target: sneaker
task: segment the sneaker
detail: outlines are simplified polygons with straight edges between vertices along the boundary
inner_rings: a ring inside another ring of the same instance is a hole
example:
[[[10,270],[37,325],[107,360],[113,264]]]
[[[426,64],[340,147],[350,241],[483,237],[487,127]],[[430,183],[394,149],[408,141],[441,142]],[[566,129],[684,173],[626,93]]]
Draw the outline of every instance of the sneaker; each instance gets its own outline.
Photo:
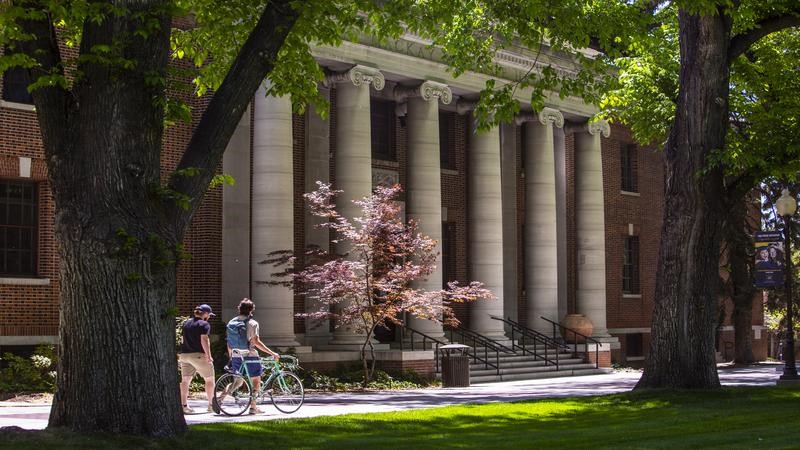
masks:
[[[264,412],[262,411],[255,406],[251,406],[249,412],[250,415],[260,414]]]
[[[213,407],[212,404],[208,404],[207,408],[207,412],[215,412]]]
[[[195,412],[192,408],[187,405],[184,405],[183,408],[183,413],[186,414],[194,414]]]

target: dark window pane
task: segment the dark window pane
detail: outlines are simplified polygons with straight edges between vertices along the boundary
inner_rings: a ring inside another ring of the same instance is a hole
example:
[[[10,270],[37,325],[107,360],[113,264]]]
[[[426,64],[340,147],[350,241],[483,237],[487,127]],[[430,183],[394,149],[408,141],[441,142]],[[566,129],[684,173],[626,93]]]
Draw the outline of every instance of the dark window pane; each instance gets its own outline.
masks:
[[[32,202],[34,201],[34,194],[35,190],[33,186],[28,185],[23,187],[23,198],[25,201]]]
[[[3,99],[7,101],[19,103],[32,104],[33,100],[31,95],[27,90],[30,80],[27,70],[20,68],[13,68],[8,70],[4,73],[3,88]]]
[[[22,186],[17,183],[9,185],[7,189],[8,197],[8,201],[17,201],[17,202],[22,200],[23,190]]]
[[[20,235],[21,231],[17,226],[12,228],[8,228],[6,232],[6,239],[7,249],[12,250],[18,250],[20,247]]]
[[[636,294],[640,293],[639,278],[639,245],[638,236],[627,236],[624,241],[623,262],[623,293],[630,294]]]
[[[9,225],[22,225],[22,205],[18,204],[9,204],[8,207],[8,215],[9,213],[8,222]]]
[[[7,269],[8,273],[15,274],[21,273],[20,272],[19,255],[19,251],[8,251],[6,260],[7,264]]]
[[[621,159],[622,189],[623,191],[634,192],[638,192],[637,167],[637,159],[636,146],[632,144],[622,144],[620,150]]]
[[[641,333],[635,333],[631,334],[626,334],[626,356],[633,357],[638,357],[643,356],[643,337]]]
[[[0,195],[0,275],[35,275],[36,271],[38,206],[36,185],[32,183],[5,181],[0,180],[0,191],[5,195]]]
[[[385,101],[373,98],[370,103],[371,113],[371,140],[372,158],[380,160],[396,161],[396,154],[394,146],[395,118],[395,102]]]

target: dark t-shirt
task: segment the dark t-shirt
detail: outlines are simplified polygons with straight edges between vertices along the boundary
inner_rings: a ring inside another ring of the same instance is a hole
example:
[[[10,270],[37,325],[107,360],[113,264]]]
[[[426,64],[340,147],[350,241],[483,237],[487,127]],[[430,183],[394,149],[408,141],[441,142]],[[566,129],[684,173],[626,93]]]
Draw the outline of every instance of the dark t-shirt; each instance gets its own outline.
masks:
[[[210,334],[210,324],[206,321],[197,317],[185,321],[182,327],[183,329],[183,341],[180,348],[180,353],[204,353],[201,343],[201,335],[206,335]]]

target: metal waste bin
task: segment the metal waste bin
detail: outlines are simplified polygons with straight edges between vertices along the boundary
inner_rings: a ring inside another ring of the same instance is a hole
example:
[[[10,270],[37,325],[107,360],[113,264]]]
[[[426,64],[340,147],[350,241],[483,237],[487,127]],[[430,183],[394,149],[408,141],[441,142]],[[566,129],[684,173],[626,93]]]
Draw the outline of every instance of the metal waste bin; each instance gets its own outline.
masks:
[[[443,387],[470,387],[469,357],[466,352],[469,346],[461,344],[447,344],[438,348],[442,353],[441,365],[442,363],[442,383]]]

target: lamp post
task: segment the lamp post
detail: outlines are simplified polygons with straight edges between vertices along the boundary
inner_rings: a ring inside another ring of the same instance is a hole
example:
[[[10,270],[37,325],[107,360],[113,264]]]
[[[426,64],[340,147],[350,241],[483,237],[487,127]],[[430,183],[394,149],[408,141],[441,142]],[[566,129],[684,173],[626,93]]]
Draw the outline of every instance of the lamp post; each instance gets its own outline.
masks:
[[[785,263],[785,288],[787,307],[787,321],[786,342],[784,350],[784,358],[785,364],[783,373],[780,377],[781,381],[798,380],[798,375],[795,362],[794,340],[793,317],[792,280],[793,272],[792,268],[790,226],[791,218],[795,213],[797,209],[797,202],[795,198],[789,194],[788,189],[783,189],[781,196],[776,203],[777,213],[784,218]]]

